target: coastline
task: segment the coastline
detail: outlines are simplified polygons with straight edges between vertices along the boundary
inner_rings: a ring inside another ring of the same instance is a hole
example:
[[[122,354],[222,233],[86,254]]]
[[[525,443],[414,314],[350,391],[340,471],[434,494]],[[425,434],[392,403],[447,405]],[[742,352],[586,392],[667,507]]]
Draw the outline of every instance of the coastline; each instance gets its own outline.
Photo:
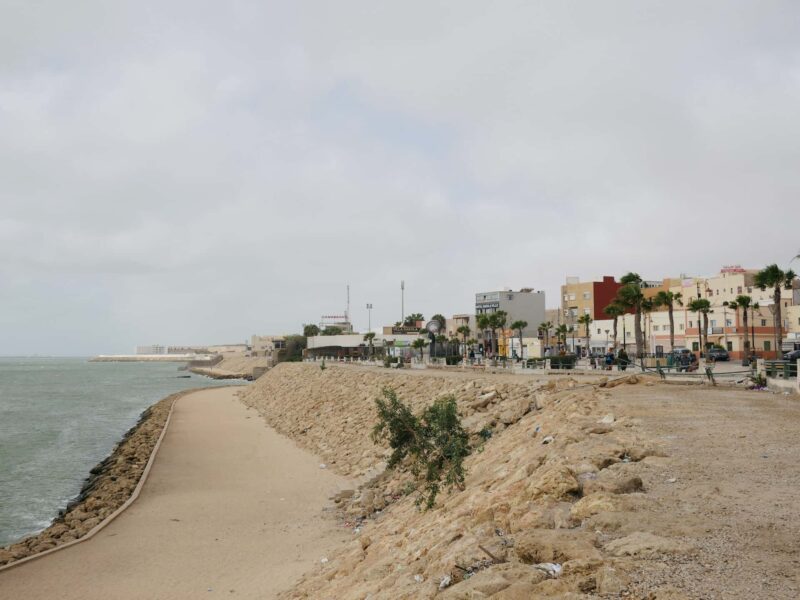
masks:
[[[172,394],[156,402],[142,412],[137,423],[126,432],[108,456],[90,470],[78,494],[54,518],[49,526],[43,530],[0,548],[0,570],[22,560],[65,545],[83,538],[122,507],[134,493],[165,427],[173,405],[181,397],[204,388],[194,388]]]

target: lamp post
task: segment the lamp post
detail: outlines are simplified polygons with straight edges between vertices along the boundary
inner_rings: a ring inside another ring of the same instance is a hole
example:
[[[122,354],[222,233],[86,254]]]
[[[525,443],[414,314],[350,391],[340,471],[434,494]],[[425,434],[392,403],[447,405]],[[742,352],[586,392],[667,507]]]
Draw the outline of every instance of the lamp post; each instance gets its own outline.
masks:
[[[605,329],[606,338],[606,342],[605,347],[606,345],[606,351],[608,350],[609,338],[609,329]]]
[[[623,325],[623,348],[627,353],[627,338],[626,325],[626,321],[625,314],[622,315]]]

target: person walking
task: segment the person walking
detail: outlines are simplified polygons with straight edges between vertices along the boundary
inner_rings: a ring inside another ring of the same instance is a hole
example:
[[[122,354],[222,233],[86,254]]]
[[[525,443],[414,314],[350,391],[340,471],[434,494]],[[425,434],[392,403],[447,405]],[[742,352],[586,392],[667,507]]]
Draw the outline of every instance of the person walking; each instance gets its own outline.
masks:
[[[624,348],[621,348],[618,354],[618,361],[619,369],[624,372],[627,368],[629,360],[628,354]]]

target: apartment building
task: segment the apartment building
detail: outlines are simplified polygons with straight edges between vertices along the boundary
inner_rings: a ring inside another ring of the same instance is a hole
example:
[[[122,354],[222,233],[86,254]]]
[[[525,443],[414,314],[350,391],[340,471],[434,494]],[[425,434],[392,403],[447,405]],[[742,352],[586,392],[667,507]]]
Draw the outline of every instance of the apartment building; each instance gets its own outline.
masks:
[[[581,282],[578,277],[567,277],[565,284],[561,286],[561,306],[560,323],[576,326],[581,315],[587,314],[594,320],[609,318],[604,312],[604,308],[613,301],[621,284],[612,276],[603,276],[602,280]]]

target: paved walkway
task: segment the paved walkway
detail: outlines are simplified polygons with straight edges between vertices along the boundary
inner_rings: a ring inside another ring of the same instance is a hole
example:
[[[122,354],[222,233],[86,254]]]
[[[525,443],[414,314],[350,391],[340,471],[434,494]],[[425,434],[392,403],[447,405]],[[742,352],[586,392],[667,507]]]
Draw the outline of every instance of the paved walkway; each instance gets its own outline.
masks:
[[[137,502],[90,541],[0,573],[0,599],[63,599],[88,600],[234,598],[271,598],[318,562],[348,535],[321,512],[331,492],[345,486],[347,481],[319,467],[319,460],[268,428],[256,412],[245,408],[234,395],[234,387],[195,392],[178,400],[155,464]]]

